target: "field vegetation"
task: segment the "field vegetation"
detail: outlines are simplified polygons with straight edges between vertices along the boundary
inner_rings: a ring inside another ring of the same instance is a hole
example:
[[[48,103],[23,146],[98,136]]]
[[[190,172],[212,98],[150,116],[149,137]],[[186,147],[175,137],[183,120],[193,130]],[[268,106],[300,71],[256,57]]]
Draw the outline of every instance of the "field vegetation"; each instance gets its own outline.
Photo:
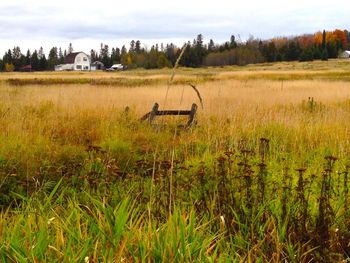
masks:
[[[0,262],[339,262],[349,260],[350,254],[349,180],[350,158],[350,62],[343,60],[322,61],[261,64],[253,66],[191,69],[179,68],[172,83],[168,83],[171,69],[155,70],[133,70],[122,72],[0,73]],[[155,102],[160,103],[160,109],[189,109],[192,103],[198,103],[197,125],[185,129],[176,127],[187,121],[183,118],[158,117],[153,125],[138,120],[149,111]],[[203,99],[203,109],[196,94],[189,84],[195,85]]]

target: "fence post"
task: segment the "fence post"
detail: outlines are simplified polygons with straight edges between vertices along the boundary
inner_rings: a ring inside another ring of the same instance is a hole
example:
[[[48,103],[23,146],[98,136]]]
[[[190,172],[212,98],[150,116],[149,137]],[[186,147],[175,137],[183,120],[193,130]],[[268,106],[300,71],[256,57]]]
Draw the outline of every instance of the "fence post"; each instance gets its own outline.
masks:
[[[189,116],[189,121],[188,119],[187,125],[188,127],[192,125],[195,117],[196,111],[197,113],[197,108],[198,108],[196,104],[194,103],[193,102]]]
[[[159,105],[158,103],[155,103],[152,109],[148,118],[148,123],[149,121],[150,125],[156,116],[158,111]]]

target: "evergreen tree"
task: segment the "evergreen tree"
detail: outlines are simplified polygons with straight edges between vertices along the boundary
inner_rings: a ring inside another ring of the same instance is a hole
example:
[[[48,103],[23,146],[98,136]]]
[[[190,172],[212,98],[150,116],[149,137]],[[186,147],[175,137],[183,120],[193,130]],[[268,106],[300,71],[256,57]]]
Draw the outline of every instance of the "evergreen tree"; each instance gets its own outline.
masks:
[[[152,46],[150,52],[149,51],[147,62],[145,66],[150,69],[156,68],[159,66],[157,65],[158,59],[158,51],[157,51],[155,46]]]
[[[196,50],[196,46],[191,46],[190,42],[188,42],[180,62],[181,65],[187,67],[197,67],[198,65],[198,58]],[[194,39],[194,44],[197,45],[197,43]]]
[[[171,63],[170,62],[167,58],[165,54],[163,52],[159,52],[157,60],[157,68],[160,68],[171,67]]]
[[[214,52],[215,50],[215,44],[213,40],[211,38],[208,45],[208,52]]]
[[[63,64],[64,62],[64,57],[61,47],[59,48],[58,57],[58,62],[59,64]]]
[[[233,49],[231,48],[236,48],[237,46],[237,44],[235,40],[235,36],[233,35],[231,35],[230,42],[230,48]]]
[[[121,59],[121,52],[119,48],[117,47],[115,50],[115,61],[116,63],[120,63]]]
[[[195,43],[194,50],[191,51],[195,54],[191,55],[193,56],[193,66],[197,67],[201,65],[202,65],[204,57],[205,57],[206,53],[206,51],[203,44],[203,38],[202,34],[199,34],[196,39]]]
[[[315,45],[312,50],[313,54],[313,58],[316,59],[321,59],[321,55],[322,53],[319,47],[320,46]]]
[[[31,62],[32,70],[40,70],[40,62],[38,57],[38,53],[37,50],[35,50],[32,55],[31,58]]]
[[[127,49],[126,49],[125,45],[123,45],[121,51],[121,56],[123,56],[127,53]]]
[[[337,58],[338,52],[336,44],[334,41],[330,41],[326,43],[326,48],[328,56],[328,58]]]
[[[135,42],[133,39],[130,43],[129,53],[130,52],[134,52],[135,50]]]
[[[328,53],[326,48],[324,48],[321,54],[321,60],[326,61],[328,60]]]
[[[307,48],[305,48],[301,53],[299,59],[299,61],[303,62],[306,61],[313,61],[313,51],[311,49]]]
[[[45,54],[43,54],[40,56],[39,65],[39,69],[42,71],[48,70],[47,60]]]
[[[28,48],[25,59],[25,63],[26,65],[30,65],[31,63],[31,54],[29,49]]]
[[[326,47],[326,32],[327,31],[323,30],[322,37],[322,49],[325,49]]]
[[[90,56],[91,62],[94,62],[98,60],[98,56],[97,52],[93,49],[91,49],[90,52]]]
[[[141,44],[140,40],[137,40],[135,44],[135,52],[137,53],[141,53]]]
[[[346,38],[347,45],[345,49],[348,49],[346,50],[350,49],[350,32],[348,30],[344,30],[344,31]]]
[[[5,53],[3,57],[3,63],[6,64],[12,64],[13,62],[12,53],[10,49],[6,52]]]
[[[260,41],[259,44],[259,50],[266,60],[268,62],[273,62],[277,60],[277,53],[278,55],[277,49],[274,42],[272,41],[268,43],[264,43]]]
[[[49,53],[47,64],[47,69],[52,70],[54,70],[56,64],[57,66],[58,62],[58,52],[57,47],[53,47],[53,49],[52,47]]]
[[[112,66],[110,58],[109,47],[109,46],[105,44],[104,46],[101,42],[101,45],[100,56],[100,60],[104,65],[106,67],[110,67]]]
[[[286,55],[286,60],[289,61],[294,61],[299,59],[300,53],[300,49],[299,44],[294,41],[291,41],[288,45],[288,47]]]
[[[111,57],[111,64],[121,63],[120,62],[120,49],[118,48],[112,48]]]
[[[18,47],[14,47],[12,53],[12,64],[14,64],[16,70],[22,66],[22,62],[21,58],[22,56],[20,48],[17,46]]]
[[[38,53],[38,57],[40,61],[41,59],[44,55],[44,52],[42,47],[40,47]]]
[[[166,45],[165,54],[167,58],[174,67],[175,64],[177,59],[176,48],[174,44],[172,43]]]

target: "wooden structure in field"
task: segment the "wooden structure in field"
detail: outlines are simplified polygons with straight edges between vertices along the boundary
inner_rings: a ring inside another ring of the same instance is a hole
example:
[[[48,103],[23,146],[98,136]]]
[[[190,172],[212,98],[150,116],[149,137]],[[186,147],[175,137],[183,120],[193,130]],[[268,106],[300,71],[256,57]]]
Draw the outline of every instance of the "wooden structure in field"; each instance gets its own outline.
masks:
[[[151,111],[143,116],[140,120],[143,121],[147,121],[151,124],[156,117],[157,116],[164,116],[168,115],[179,116],[188,116],[188,120],[186,124],[187,125],[181,125],[187,128],[195,124],[195,118],[197,111],[198,106],[194,103],[193,103],[190,110],[159,110],[159,104],[155,103]]]

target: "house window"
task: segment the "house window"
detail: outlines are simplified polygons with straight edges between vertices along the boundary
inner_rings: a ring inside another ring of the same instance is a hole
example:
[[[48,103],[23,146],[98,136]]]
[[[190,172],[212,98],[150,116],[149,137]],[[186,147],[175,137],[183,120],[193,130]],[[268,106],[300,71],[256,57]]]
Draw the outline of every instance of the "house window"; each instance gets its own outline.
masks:
[[[76,68],[77,70],[81,70],[82,69],[82,65],[77,65]]]
[[[88,66],[84,66],[84,70],[88,70],[89,69]]]
[[[85,57],[83,57],[83,61],[87,61],[87,58]]]

